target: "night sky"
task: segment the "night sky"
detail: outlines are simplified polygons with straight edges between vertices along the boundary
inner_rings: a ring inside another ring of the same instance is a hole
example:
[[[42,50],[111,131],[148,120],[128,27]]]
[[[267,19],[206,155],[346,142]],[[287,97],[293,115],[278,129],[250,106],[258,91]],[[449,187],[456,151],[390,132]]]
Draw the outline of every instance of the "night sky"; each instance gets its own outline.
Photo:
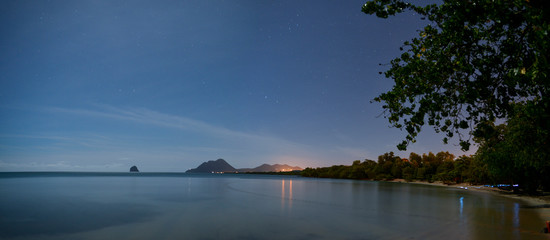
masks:
[[[399,55],[403,42],[418,35],[418,31],[426,22],[409,12],[384,20],[360,12],[365,0],[329,1],[298,1],[294,0],[262,1],[243,0],[225,1],[76,1],[1,1],[0,10],[0,171],[126,171],[135,164],[143,171],[184,171],[208,160],[223,158],[237,168],[279,163],[309,167],[351,164],[353,160],[375,159],[382,154],[390,151],[407,158],[410,151],[421,153],[447,151],[462,156],[455,138],[446,146],[430,127],[424,127],[416,143],[403,153],[395,147],[407,133],[391,127],[382,114],[381,103],[369,103],[374,97],[391,88],[393,81],[377,73],[387,69],[389,61]]]

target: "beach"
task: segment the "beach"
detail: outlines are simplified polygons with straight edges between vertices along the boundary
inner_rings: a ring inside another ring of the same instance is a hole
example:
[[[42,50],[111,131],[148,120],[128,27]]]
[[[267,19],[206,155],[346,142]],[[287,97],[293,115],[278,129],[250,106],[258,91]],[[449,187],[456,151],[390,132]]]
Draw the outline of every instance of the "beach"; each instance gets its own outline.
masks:
[[[510,191],[503,190],[496,187],[491,187],[483,185],[472,185],[468,183],[452,184],[446,184],[440,181],[429,182],[427,181],[414,181],[408,182],[403,179],[395,179],[388,182],[394,182],[416,184],[435,186],[464,189],[466,191],[475,191],[487,193],[514,199],[521,201],[523,203],[522,207],[535,209],[538,214],[543,221],[540,226],[544,227],[545,221],[550,221],[550,195],[534,196],[514,193]],[[550,233],[549,236],[550,239]]]

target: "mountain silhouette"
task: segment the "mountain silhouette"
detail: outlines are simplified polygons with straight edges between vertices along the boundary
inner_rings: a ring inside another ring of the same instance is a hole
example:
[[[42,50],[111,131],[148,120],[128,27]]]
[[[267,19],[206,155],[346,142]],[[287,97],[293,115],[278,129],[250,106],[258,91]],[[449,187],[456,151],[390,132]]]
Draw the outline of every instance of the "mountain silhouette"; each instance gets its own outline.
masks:
[[[233,172],[237,172],[237,170],[229,164],[223,159],[219,159],[215,160],[211,160],[203,163],[196,168],[186,171],[186,173],[214,173]]]
[[[267,164],[263,164],[255,168],[246,168],[236,169],[240,172],[282,172],[298,170],[303,170],[302,168],[295,166],[290,166],[286,164],[277,164],[271,165]]]

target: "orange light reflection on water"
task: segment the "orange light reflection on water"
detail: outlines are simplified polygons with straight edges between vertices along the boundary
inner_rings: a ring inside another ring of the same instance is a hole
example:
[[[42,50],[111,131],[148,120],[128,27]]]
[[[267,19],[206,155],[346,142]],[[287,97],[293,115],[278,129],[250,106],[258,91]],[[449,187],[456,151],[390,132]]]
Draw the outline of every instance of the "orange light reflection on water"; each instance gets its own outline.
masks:
[[[283,179],[281,183],[281,209],[287,209],[285,208],[291,209],[292,207],[293,194],[292,185],[292,180],[289,180],[288,183],[288,196],[287,198],[286,183],[284,179]]]

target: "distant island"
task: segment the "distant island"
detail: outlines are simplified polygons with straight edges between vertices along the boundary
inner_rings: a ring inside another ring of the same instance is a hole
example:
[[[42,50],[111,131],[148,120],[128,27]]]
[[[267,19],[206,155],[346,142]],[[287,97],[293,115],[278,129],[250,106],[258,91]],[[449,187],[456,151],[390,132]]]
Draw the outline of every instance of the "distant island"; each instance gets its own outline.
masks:
[[[135,166],[133,166],[130,168],[130,172],[139,172],[138,168]]]
[[[214,173],[233,172],[237,172],[237,170],[229,164],[223,159],[219,159],[217,160],[212,160],[205,162],[201,164],[196,168],[186,171],[186,173]]]
[[[295,166],[290,166],[286,164],[273,164],[275,165],[263,164],[254,168],[245,168],[237,169],[233,167],[223,159],[219,159],[215,160],[211,160],[201,164],[196,168],[186,171],[186,173],[227,173],[250,172],[286,172],[298,170],[302,170],[302,168]]]

